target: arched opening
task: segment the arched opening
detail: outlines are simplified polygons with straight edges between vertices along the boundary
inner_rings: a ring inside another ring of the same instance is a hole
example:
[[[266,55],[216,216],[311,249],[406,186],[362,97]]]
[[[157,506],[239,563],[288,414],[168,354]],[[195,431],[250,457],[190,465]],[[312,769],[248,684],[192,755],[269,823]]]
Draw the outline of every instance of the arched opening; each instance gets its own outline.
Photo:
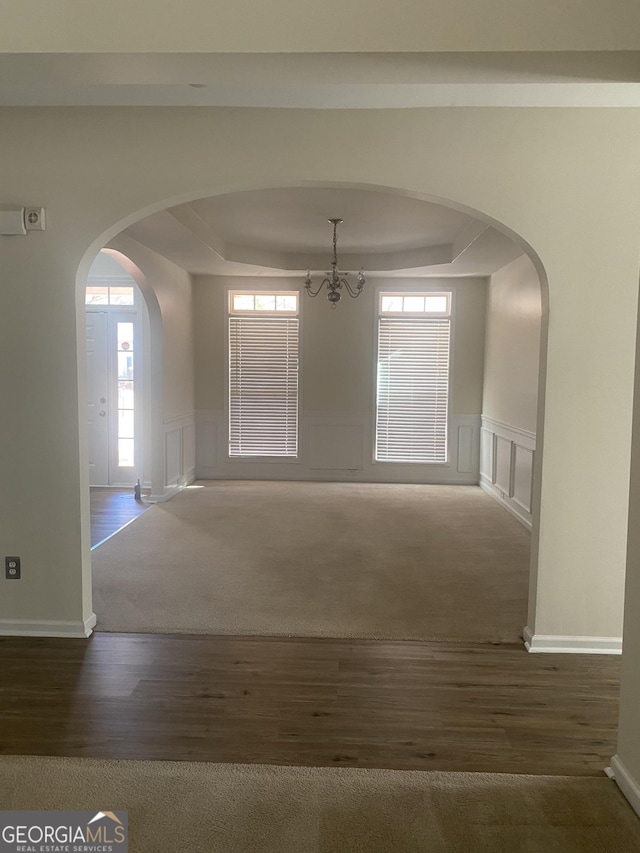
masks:
[[[228,393],[224,385],[229,290],[265,292],[280,287],[300,291],[303,247],[289,260],[280,251],[278,266],[273,265],[273,233],[263,245],[240,245],[231,232],[220,239],[200,206],[206,199],[193,205],[182,204],[148,218],[111,241],[134,239],[143,245],[149,259],[178,266],[179,253],[159,251],[153,235],[155,225],[167,245],[167,215],[234,267],[232,274],[198,272],[192,293],[194,386],[195,396],[191,414],[187,406],[161,411],[162,430],[155,448],[157,464],[163,469],[160,499],[169,497],[196,476],[214,481],[260,479],[275,481],[463,485],[481,482],[488,493],[533,530],[530,612],[517,617],[517,634],[480,634],[477,639],[514,642],[526,624],[535,625],[536,508],[540,493],[540,459],[543,393],[535,403],[538,379],[543,389],[547,287],[536,255],[504,227],[458,205],[436,201],[443,211],[455,211],[460,218],[450,217],[453,230],[426,246],[405,245],[399,271],[385,268],[386,261],[372,270],[368,315],[358,314],[361,303],[341,304],[342,313],[319,313],[327,305],[301,303],[305,314],[303,362],[312,364],[314,343],[343,335],[334,354],[343,366],[357,360],[365,335],[369,335],[367,368],[373,376],[373,306],[380,293],[445,289],[455,295],[459,316],[452,359],[458,370],[450,385],[464,402],[450,403],[448,468],[408,469],[403,463],[382,473],[378,459],[371,459],[372,420],[349,408],[350,388],[339,390],[340,401],[324,410],[314,404],[301,415],[302,464],[279,467],[272,460],[230,460],[227,453]],[[493,348],[491,366],[510,366],[510,385],[496,404],[496,376],[493,385],[494,410],[488,413],[481,408],[485,387],[485,301],[492,315]],[[368,233],[375,231],[370,202],[379,194],[389,207],[397,199],[435,208],[434,200],[382,188],[327,185],[317,188],[348,205],[350,196],[368,195]],[[167,286],[163,320],[174,324],[173,354],[165,353],[167,369],[178,353],[184,369],[188,334],[182,325],[185,312]],[[513,328],[526,302],[527,354],[519,357],[529,361],[525,393],[512,350],[524,340]],[[304,377],[305,394],[320,401],[335,378],[320,375]],[[527,424],[509,423],[502,411],[518,406],[508,395],[526,396]],[[165,372],[163,394],[178,396],[168,382],[186,385],[186,375],[176,370],[173,376]],[[347,265],[363,248],[345,243]],[[541,354],[540,371],[531,369],[531,351]],[[460,371],[460,362],[470,367],[475,360],[474,380]],[[497,253],[496,268],[488,274],[487,255]],[[364,373],[362,362],[352,376],[351,390]],[[244,195],[240,192],[209,197],[223,200]],[[445,254],[442,241],[450,236],[451,253]],[[305,254],[318,255],[322,247],[313,245]],[[474,273],[474,252],[481,272]],[[216,278],[215,288],[207,287],[210,278]],[[476,396],[476,409],[466,402]],[[290,227],[286,239],[294,240]],[[214,315],[218,326],[209,324]],[[179,629],[194,630],[194,624]]]

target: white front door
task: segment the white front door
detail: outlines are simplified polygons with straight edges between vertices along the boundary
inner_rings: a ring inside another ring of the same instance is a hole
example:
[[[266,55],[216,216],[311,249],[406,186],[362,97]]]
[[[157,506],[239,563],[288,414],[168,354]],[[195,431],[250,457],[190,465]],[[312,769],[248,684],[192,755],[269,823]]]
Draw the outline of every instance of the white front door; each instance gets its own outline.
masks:
[[[88,427],[89,433],[89,481],[91,486],[133,486],[141,475],[139,409],[139,388],[137,388],[139,343],[137,339],[137,325],[135,312],[87,310],[86,314]]]
[[[109,401],[108,316],[106,312],[92,312],[86,313],[87,372],[88,424],[89,454],[89,485],[100,486],[109,485]]]

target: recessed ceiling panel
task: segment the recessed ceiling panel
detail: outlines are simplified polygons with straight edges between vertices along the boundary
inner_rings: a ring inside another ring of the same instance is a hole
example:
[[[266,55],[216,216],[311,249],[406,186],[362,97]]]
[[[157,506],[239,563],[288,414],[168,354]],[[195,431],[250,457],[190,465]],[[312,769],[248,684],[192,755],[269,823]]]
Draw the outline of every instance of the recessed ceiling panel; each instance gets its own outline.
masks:
[[[396,193],[373,189],[326,187],[294,187],[249,191],[204,198],[147,217],[126,230],[128,235],[192,273],[216,275],[291,275],[305,269],[324,270],[330,264],[332,249],[332,226],[327,220],[338,216],[344,220],[338,231],[338,256],[342,269],[366,268],[368,275],[489,275],[522,252],[509,238],[469,215],[435,203]]]
[[[339,245],[342,251],[350,253],[395,252],[429,247],[451,243],[457,234],[472,218],[455,210],[407,196],[363,189],[320,187],[300,187],[242,192],[202,199],[191,203],[191,207],[225,242],[273,251],[316,254],[327,250],[331,243],[332,227],[327,220],[338,216],[344,220],[338,231]]]

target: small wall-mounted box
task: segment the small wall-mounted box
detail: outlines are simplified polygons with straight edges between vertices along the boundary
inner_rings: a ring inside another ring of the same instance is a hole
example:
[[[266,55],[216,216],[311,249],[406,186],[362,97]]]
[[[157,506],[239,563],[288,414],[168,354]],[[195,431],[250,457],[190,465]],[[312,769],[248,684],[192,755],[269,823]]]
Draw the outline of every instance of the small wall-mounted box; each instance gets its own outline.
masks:
[[[19,209],[5,210],[0,210],[0,235],[25,235],[27,232],[25,225],[24,208]]]
[[[0,235],[6,236],[19,235],[24,235],[29,231],[45,231],[45,212],[44,208],[38,208],[30,207],[28,208],[10,209],[0,210]]]
[[[24,215],[23,215],[25,227],[27,231],[45,231],[45,212],[44,208],[37,208],[29,207],[24,209]]]

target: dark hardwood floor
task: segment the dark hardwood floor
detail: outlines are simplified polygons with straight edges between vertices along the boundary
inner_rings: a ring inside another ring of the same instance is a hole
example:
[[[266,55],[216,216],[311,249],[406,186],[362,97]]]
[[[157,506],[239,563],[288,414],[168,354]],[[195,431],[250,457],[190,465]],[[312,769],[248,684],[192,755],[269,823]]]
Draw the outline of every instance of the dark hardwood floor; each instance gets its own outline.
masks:
[[[114,634],[96,633],[88,641],[23,638],[0,638],[0,753],[287,764],[584,775],[600,775],[616,748],[619,659],[611,656],[529,655],[518,645],[457,645],[391,641]]]
[[[362,640],[95,633],[88,641],[0,637],[0,754],[22,754],[206,761],[580,775],[601,775],[616,747],[620,659],[612,656],[528,655],[520,645],[474,645]],[[134,500],[132,490],[91,489],[92,546],[98,544],[148,508]]]
[[[91,547],[93,548],[111,536],[132,520],[148,509],[150,505],[135,500],[133,489],[118,489],[91,487],[90,492],[91,536]]]

